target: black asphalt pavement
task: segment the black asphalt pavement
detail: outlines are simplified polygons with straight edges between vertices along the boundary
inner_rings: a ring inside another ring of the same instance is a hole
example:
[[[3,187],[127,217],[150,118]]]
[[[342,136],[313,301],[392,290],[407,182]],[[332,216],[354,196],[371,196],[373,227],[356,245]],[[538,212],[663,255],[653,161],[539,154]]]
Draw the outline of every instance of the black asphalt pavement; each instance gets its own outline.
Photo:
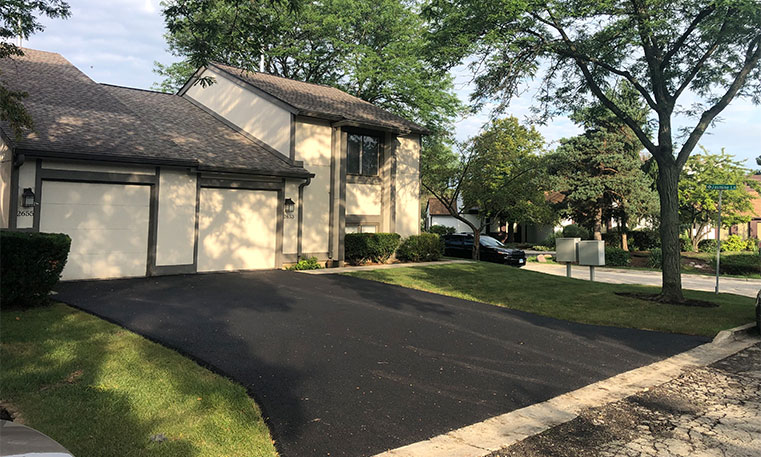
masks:
[[[260,404],[282,456],[366,456],[427,438],[541,401],[686,350],[707,341],[703,338],[572,323],[502,308],[344,276],[303,274],[283,271],[192,275],[105,281],[68,282],[57,285],[60,300],[100,316],[175,349],[244,385]]]

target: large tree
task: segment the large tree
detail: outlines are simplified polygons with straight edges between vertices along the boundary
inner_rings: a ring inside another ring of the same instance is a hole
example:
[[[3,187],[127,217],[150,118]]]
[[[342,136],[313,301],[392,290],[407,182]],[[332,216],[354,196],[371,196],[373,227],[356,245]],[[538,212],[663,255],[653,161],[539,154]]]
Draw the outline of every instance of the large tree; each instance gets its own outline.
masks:
[[[431,55],[446,69],[468,59],[478,72],[473,100],[477,103],[498,96],[505,104],[514,96],[526,79],[541,73],[540,114],[546,116],[563,113],[597,99],[632,130],[658,164],[657,188],[660,196],[660,228],[663,250],[663,282],[661,299],[671,302],[683,301],[680,267],[678,183],[681,171],[700,138],[720,113],[737,97],[751,97],[756,103],[761,95],[761,3],[754,0],[431,0],[426,9],[436,46],[431,47]],[[606,89],[621,81],[627,81],[650,110],[655,129],[654,139],[620,106],[606,95]],[[681,112],[696,120],[694,125],[678,136],[672,125],[674,115]],[[697,95],[704,105],[681,106],[680,101],[688,90]]]
[[[174,90],[183,84],[195,69],[211,61],[219,61],[250,70],[258,70],[262,63],[266,73],[303,81],[334,86],[360,98],[423,124],[437,134],[446,134],[451,128],[451,122],[460,109],[460,102],[453,92],[452,79],[446,71],[434,67],[421,57],[427,45],[424,23],[414,3],[404,0],[322,0],[318,2],[263,0],[246,1],[234,0],[176,0],[165,3],[164,14],[168,30],[166,37],[172,53],[183,59],[178,63],[166,66],[157,65],[157,72],[166,78],[159,86],[164,90]],[[436,141],[442,140],[440,135],[433,135]]]
[[[680,216],[690,238],[693,250],[697,251],[699,242],[707,236],[718,220],[718,190],[707,190],[706,184],[733,184],[738,187],[734,190],[722,191],[722,225],[728,227],[735,224],[748,222],[752,218],[751,213],[753,209],[752,201],[754,197],[747,188],[760,192],[761,188],[758,182],[750,178],[750,171],[723,150],[718,154],[712,154],[702,148],[702,153],[691,156],[684,167],[679,185]]]
[[[0,2],[0,59],[11,58],[15,56],[23,56],[23,50],[12,42],[17,39],[27,40],[32,34],[43,31],[44,28],[37,18],[41,15],[56,18],[67,18],[70,13],[68,4],[60,0],[13,0]],[[24,108],[22,100],[29,95],[22,91],[15,91],[8,88],[0,77],[0,120],[8,123],[16,137],[20,137],[27,129],[33,128],[33,120]]]

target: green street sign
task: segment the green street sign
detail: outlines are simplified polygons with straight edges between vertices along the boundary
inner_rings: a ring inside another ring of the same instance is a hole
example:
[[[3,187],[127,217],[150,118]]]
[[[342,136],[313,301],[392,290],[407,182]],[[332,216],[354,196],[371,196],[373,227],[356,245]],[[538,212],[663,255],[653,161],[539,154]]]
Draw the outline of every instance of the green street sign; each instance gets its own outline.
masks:
[[[709,184],[705,186],[707,190],[736,190],[737,186],[733,184]]]

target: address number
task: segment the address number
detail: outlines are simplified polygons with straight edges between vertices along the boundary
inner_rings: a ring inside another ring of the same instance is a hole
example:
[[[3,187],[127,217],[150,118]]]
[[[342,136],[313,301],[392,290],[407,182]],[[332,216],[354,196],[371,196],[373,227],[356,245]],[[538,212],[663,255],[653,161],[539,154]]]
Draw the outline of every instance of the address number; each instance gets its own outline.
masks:
[[[34,211],[32,210],[19,210],[17,213],[17,217],[33,217],[34,215]]]

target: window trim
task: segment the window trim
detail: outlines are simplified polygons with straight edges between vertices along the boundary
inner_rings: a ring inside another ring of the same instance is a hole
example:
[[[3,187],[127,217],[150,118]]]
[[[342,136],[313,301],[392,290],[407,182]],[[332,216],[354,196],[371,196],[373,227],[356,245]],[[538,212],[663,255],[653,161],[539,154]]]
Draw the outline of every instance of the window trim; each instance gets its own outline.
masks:
[[[385,149],[385,133],[371,130],[350,128],[352,129],[345,129],[346,134],[346,150],[347,170],[346,174],[347,180],[352,176],[351,182],[360,183],[373,183],[381,179],[381,171],[382,159]],[[359,158],[359,173],[350,173],[348,170],[349,136],[353,135],[364,137],[373,137],[377,139],[378,144],[378,148],[376,170],[376,174],[372,175],[366,175],[362,173],[364,149],[362,145],[364,145],[364,139],[361,143]],[[370,182],[365,181],[361,178],[370,178]]]

